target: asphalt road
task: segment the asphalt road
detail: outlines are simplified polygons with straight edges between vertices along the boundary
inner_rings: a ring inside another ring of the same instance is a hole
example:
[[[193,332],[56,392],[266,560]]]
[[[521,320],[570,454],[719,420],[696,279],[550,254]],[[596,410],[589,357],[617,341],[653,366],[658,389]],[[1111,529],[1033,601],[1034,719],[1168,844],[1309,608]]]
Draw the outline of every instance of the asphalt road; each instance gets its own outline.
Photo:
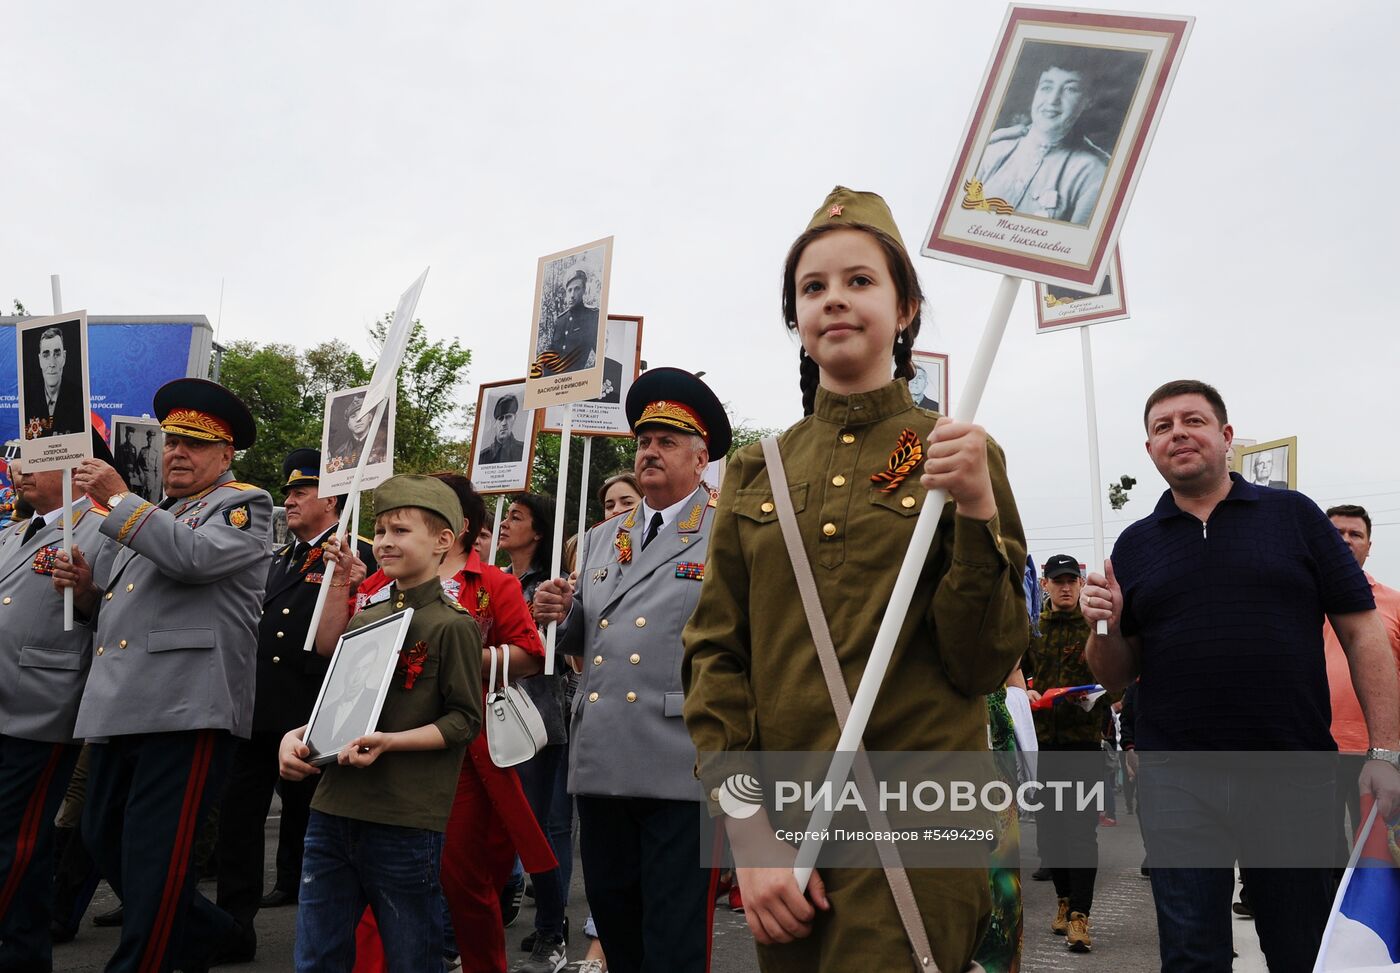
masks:
[[[1031,882],[1028,874],[1035,866],[1034,855],[1028,855],[1023,884],[1025,923],[1022,970],[1031,973],[1042,971],[1089,970],[1135,973],[1159,969],[1156,927],[1149,882],[1140,877],[1137,866],[1142,851],[1135,818],[1124,814],[1118,827],[1099,829],[1102,867],[1099,873],[1091,926],[1095,949],[1089,954],[1069,954],[1062,938],[1048,932],[1056,901],[1050,882]],[[256,921],[260,947],[254,963],[219,968],[250,973],[290,973],[296,910],[283,908],[261,911]],[[713,973],[755,973],[758,969],[750,933],[742,916],[729,911],[722,902],[715,910]],[[55,947],[55,971],[100,971],[117,943],[117,930],[95,928],[86,919],[76,941]],[[581,866],[575,861],[569,910],[572,933],[570,960],[582,959],[586,946],[581,932],[587,912],[583,896]],[[1266,971],[1251,921],[1234,920],[1238,959],[1234,970],[1250,973]],[[512,964],[524,958],[517,944],[532,928],[533,906],[528,898],[518,920],[506,933]],[[105,884],[100,887],[87,915],[108,911],[116,902]],[[267,885],[272,886],[276,818],[269,821]],[[1028,825],[1023,835],[1026,848],[1034,849],[1034,825]],[[199,888],[213,898],[213,882],[203,882]],[[857,960],[850,969],[863,970]]]

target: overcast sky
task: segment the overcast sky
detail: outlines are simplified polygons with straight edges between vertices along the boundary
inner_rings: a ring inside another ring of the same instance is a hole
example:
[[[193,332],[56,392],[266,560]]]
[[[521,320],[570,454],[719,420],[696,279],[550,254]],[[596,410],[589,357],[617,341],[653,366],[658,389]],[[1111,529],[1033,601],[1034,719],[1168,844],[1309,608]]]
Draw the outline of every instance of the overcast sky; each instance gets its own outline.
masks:
[[[646,3],[8,4],[5,11],[4,192],[0,299],[49,312],[48,274],[61,273],[65,305],[99,314],[201,313],[221,321],[220,338],[310,344],[336,336],[367,352],[364,330],[428,264],[432,267],[418,310],[432,337],[458,337],[475,355],[463,401],[475,401],[476,383],[520,376],[525,365],[537,257],[607,235],[616,235],[611,311],[645,316],[644,358],[703,371],[741,421],[783,427],[800,417],[795,345],[781,326],[778,279],[785,250],[834,183],[883,193],[912,249],[927,227],[1002,18],[1000,3],[652,2]],[[1110,536],[1150,509],[1164,485],[1144,455],[1141,410],[1147,392],[1169,378],[1199,377],[1222,389],[1238,436],[1259,440],[1298,436],[1300,488],[1323,505],[1355,499],[1375,512],[1374,575],[1400,587],[1400,452],[1395,449],[1399,345],[1395,325],[1397,228],[1394,42],[1400,35],[1400,4],[1342,3],[1154,3],[1147,8],[1199,16],[1122,234],[1124,276],[1133,319],[1093,330],[1104,481],[1129,472],[1140,481],[1122,513],[1108,512]],[[1024,285],[978,418],[1006,448],[1019,507],[1037,560],[1062,551],[1091,560],[1086,439],[1078,332],[1034,335],[1030,287]],[[988,273],[916,257],[929,299],[920,347],[950,354],[954,404],[999,278]]]

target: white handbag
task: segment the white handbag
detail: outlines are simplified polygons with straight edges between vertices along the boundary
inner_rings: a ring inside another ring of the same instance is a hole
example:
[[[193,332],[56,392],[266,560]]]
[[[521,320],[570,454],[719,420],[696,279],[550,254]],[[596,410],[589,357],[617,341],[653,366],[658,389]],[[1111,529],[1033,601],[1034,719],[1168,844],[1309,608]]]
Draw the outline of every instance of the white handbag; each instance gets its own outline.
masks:
[[[502,672],[501,689],[494,689],[498,648],[493,646],[489,650],[491,654],[489,686],[491,690],[487,696],[484,717],[489,752],[494,765],[504,768],[514,766],[530,759],[547,743],[547,735],[542,718],[528,695],[508,682],[509,646],[500,647]]]

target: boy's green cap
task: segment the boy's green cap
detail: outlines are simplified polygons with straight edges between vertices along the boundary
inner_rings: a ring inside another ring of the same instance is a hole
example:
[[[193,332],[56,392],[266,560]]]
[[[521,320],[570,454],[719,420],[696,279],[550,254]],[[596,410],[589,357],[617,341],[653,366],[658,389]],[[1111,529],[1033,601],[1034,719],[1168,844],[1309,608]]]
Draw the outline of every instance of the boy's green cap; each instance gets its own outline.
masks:
[[[890,236],[904,249],[904,243],[888,206],[881,196],[873,193],[857,191],[839,185],[834,188],[814,214],[806,229],[832,222],[866,225],[882,231]]]
[[[434,477],[420,474],[400,474],[390,478],[376,488],[373,495],[374,508],[376,515],[401,507],[415,507],[433,512],[445,519],[455,532],[460,532],[465,518],[459,501],[454,491],[442,481]]]

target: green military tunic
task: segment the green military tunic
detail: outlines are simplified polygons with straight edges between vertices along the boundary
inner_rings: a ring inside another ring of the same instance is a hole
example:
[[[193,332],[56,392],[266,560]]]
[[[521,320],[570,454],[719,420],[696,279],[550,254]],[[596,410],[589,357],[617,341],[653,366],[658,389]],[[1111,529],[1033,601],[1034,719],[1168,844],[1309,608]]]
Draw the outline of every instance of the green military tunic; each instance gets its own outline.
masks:
[[[414,610],[376,727],[381,732],[407,731],[432,723],[443,734],[445,749],[387,752],[366,768],[330,764],[324,770],[311,806],[321,812],[374,823],[443,832],[449,817],[466,748],[482,726],[481,634],[466,610],[445,594],[437,577],[405,591],[394,583],[384,601],[371,605],[351,619],[347,631],[353,631],[410,607]]]
[[[761,449],[756,443],[735,454],[724,479],[700,601],[684,634],[685,719],[701,759],[701,774],[707,792],[722,783],[705,772],[705,753],[834,750],[840,734],[781,533]],[[987,751],[986,694],[998,689],[1026,648],[1029,629],[1022,583],[1026,546],[1000,448],[989,443],[988,460],[998,514],[986,523],[961,516],[947,503],[863,741],[870,751]],[[894,454],[906,429],[925,444],[938,415],[914,406],[905,381],[897,380],[873,392],[844,396],[818,389],[814,413],[778,438],[796,515],[849,693],[854,697],[925,495],[920,461],[891,489],[871,478],[900,464]],[[833,909],[819,914],[812,937],[786,946],[759,947],[764,970],[908,969],[911,954],[884,876],[880,870],[830,869],[822,873]],[[939,968],[950,973],[966,968],[988,923],[990,904],[986,869],[923,869],[909,872]]]

